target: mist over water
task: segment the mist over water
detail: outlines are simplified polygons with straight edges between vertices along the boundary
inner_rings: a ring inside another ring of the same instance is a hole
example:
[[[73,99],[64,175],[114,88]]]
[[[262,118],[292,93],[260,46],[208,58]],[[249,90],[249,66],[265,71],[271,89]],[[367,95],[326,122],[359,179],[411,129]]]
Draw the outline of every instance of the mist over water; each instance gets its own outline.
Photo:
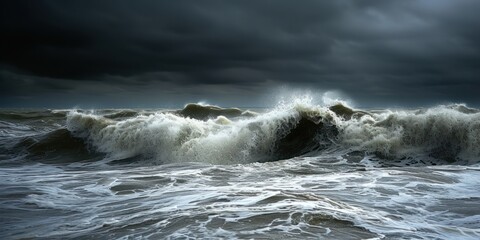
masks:
[[[347,101],[336,100],[324,94],[320,99],[307,96],[285,99],[270,109],[223,108],[206,104],[188,104],[182,109],[153,110],[101,109],[90,111],[78,109],[68,110],[1,110],[0,115],[0,186],[0,209],[3,214],[0,237],[10,239],[39,237],[48,238],[78,237],[109,238],[134,237],[168,238],[196,237],[200,238],[379,239],[413,238],[422,239],[478,239],[480,235],[480,191],[480,111],[462,104],[441,105],[429,108],[404,110],[398,109],[365,110],[352,108]]]

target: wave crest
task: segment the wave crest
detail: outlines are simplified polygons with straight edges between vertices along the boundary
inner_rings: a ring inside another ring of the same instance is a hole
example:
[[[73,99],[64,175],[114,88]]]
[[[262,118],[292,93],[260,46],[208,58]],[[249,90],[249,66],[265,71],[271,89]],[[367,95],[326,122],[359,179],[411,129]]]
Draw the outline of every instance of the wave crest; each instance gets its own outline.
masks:
[[[328,107],[295,101],[290,104],[282,104],[270,111],[262,113],[254,113],[234,108],[230,109],[194,104],[187,105],[183,110],[142,114],[136,114],[132,117],[115,120],[93,114],[71,111],[67,116],[67,128],[74,136],[82,138],[96,150],[105,153],[114,159],[143,155],[162,163],[188,161],[197,161],[221,164],[272,161],[306,155],[314,156],[322,153],[323,150],[372,154],[386,160],[411,158],[434,159],[452,163],[463,160],[473,163],[478,161],[480,154],[480,112],[462,105],[441,106],[415,111],[359,111],[339,103]]]
[[[465,106],[441,106],[419,111],[388,111],[381,113],[370,114],[343,122],[341,140],[343,144],[356,150],[362,150],[374,153],[383,158],[392,159],[398,159],[412,157],[430,157],[451,162],[465,160],[476,162],[480,155],[480,114],[472,109],[468,110]]]
[[[246,118],[240,118],[233,121],[220,114],[231,113],[236,116],[243,116],[245,112],[239,110],[225,109],[208,106],[188,105],[184,110],[176,112],[162,112],[146,116],[142,115],[120,121],[116,121],[99,116],[75,111],[70,112],[67,117],[67,127],[76,136],[84,138],[98,151],[110,154],[114,158],[124,158],[139,155],[152,155],[163,162],[198,161],[214,163],[241,163],[259,161],[270,161],[288,158],[326,147],[328,143],[328,137],[319,138],[323,129],[328,129],[334,135],[336,128],[330,122],[327,109],[311,111],[301,110],[294,107],[279,109]],[[185,117],[186,112],[202,113],[194,118]]]

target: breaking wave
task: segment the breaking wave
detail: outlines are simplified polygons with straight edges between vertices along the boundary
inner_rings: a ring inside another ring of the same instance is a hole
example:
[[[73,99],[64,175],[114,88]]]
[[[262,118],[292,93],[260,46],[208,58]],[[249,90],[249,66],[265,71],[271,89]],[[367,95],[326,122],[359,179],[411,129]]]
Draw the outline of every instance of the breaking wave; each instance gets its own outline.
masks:
[[[242,163],[258,161],[270,161],[287,158],[306,153],[311,150],[322,147],[324,143],[313,139],[322,140],[319,136],[325,136],[323,140],[328,140],[325,133],[336,130],[333,126],[329,131],[330,121],[326,118],[329,114],[327,108],[309,112],[300,110],[295,107],[289,108],[280,108],[261,114],[235,109],[223,109],[189,104],[182,111],[168,112],[160,112],[146,116],[142,115],[119,121],[115,121],[101,116],[73,111],[67,115],[67,128],[77,137],[83,138],[98,151],[106,153],[115,158],[126,158],[138,155],[145,155],[164,162],[197,161],[216,163]],[[230,118],[223,115],[227,113]]]
[[[461,105],[451,105],[411,111],[406,110],[364,111],[355,110],[343,104],[338,103],[332,106],[320,106],[312,104],[310,100],[296,100],[292,103],[284,103],[269,111],[262,113],[194,104],[188,104],[183,110],[159,112],[151,114],[131,114],[133,117],[117,120],[90,113],[72,111],[67,114],[67,128],[74,137],[84,139],[89,146],[97,151],[107,154],[111,159],[122,159],[141,155],[161,163],[198,161],[219,164],[240,163],[272,161],[306,155],[313,156],[319,154],[323,151],[360,152],[366,156],[371,155],[383,160],[421,159],[449,163],[463,161],[467,163],[478,162],[480,155],[480,114],[478,110]]]
[[[451,163],[458,161],[478,162],[480,155],[480,115],[477,110],[468,108],[463,105],[451,105],[449,106],[440,106],[423,110],[411,111],[385,111],[381,113],[368,114],[360,118],[355,118],[342,123],[342,130],[341,141],[344,146],[373,153],[383,158],[391,159],[418,158],[430,158],[443,160]]]

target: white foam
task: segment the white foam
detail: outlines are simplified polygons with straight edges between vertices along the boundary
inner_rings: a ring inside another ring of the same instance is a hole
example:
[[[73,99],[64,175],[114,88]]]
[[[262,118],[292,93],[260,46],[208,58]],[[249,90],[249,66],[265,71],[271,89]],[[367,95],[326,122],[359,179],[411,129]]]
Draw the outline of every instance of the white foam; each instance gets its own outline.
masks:
[[[67,116],[67,128],[77,136],[85,138],[99,151],[107,153],[114,158],[130,157],[141,154],[153,156],[163,162],[199,161],[217,164],[244,163],[268,159],[274,150],[274,144],[297,124],[302,116],[337,126],[339,134],[336,140],[337,148],[364,151],[381,155],[382,157],[399,159],[407,157],[438,158],[448,161],[466,160],[472,163],[477,162],[480,155],[480,113],[459,105],[440,106],[420,111],[388,111],[370,113],[349,119],[337,115],[326,107],[312,104],[313,98],[306,96],[293,99],[289,102],[282,101],[271,111],[248,118],[229,119],[223,116],[205,121],[182,117],[168,112],[159,112],[154,114],[142,115],[119,121],[114,121],[97,115],[72,111]]]
[[[280,162],[222,166],[203,166],[163,165],[148,167],[129,167],[104,170],[64,170],[47,165],[26,165],[21,168],[1,168],[0,179],[7,191],[27,191],[29,195],[11,202],[5,201],[3,206],[15,209],[25,202],[32,210],[32,204],[40,208],[34,210],[49,209],[41,215],[21,212],[7,219],[16,222],[7,233],[13,238],[31,237],[54,238],[61,235],[67,238],[90,236],[97,238],[112,236],[130,238],[149,236],[156,238],[191,236],[202,238],[248,238],[253,235],[262,238],[302,238],[313,237],[336,238],[344,231],[352,230],[350,237],[409,238],[415,237],[429,239],[477,239],[479,235],[478,201],[479,172],[474,169],[451,166],[412,168],[376,168],[363,171],[331,165],[329,170],[321,174],[293,174],[287,171],[293,168],[302,168],[305,172],[313,166],[321,163],[322,159],[309,158],[302,160],[295,159]],[[113,188],[121,185],[133,191],[121,194]],[[136,231],[123,231],[133,226]],[[367,229],[372,233],[363,232],[359,227]]]
[[[388,111],[381,113],[373,113],[370,115],[366,115],[361,118],[347,121],[341,123],[341,133],[342,142],[347,146],[362,150],[380,153],[385,156],[398,158],[423,154],[436,151],[440,154],[447,155],[477,162],[480,155],[480,113],[464,113],[449,106],[439,106],[422,111]]]
[[[67,117],[67,128],[77,136],[85,138],[99,151],[107,153],[114,157],[124,158],[141,154],[153,155],[164,162],[198,161],[214,163],[242,163],[260,160],[272,152],[278,134],[282,135],[283,127],[288,126],[294,126],[301,116],[293,107],[284,107],[250,118],[232,121],[223,116],[206,121],[182,117],[169,113],[162,112],[147,116],[139,116],[125,120],[119,121],[110,120],[97,115],[82,113],[75,111],[70,112]]]

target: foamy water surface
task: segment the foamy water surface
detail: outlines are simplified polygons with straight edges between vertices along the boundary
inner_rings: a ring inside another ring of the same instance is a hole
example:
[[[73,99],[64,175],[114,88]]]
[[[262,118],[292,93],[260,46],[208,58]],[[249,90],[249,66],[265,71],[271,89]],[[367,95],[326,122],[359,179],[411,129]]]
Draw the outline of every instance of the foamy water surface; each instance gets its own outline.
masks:
[[[478,111],[462,105],[440,106],[428,109],[401,111],[360,111],[344,107],[318,106],[298,102],[259,112],[192,105],[181,110],[100,110],[93,112],[79,110],[45,111],[2,111],[0,126],[0,208],[1,214],[0,239],[39,238],[200,238],[338,239],[480,239],[480,170],[479,159],[480,119]]]

